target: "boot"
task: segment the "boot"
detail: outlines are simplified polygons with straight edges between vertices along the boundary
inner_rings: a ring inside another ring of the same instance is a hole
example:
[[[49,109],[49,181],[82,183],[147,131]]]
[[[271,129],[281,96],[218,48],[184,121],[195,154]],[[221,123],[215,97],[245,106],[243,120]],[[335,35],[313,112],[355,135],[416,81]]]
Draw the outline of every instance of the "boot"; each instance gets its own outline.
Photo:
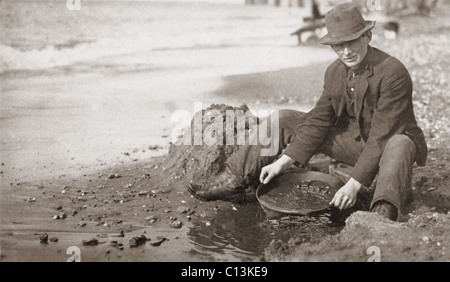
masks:
[[[390,220],[395,221],[397,220],[398,212],[396,207],[392,204],[386,201],[379,201],[375,203],[371,211],[371,212],[375,212]]]
[[[195,197],[201,200],[206,201],[213,201],[220,200],[227,201],[239,204],[242,204],[246,202],[246,190],[243,186],[239,184],[237,178],[227,167],[224,172],[215,179],[214,182],[194,183],[188,183],[188,191]]]

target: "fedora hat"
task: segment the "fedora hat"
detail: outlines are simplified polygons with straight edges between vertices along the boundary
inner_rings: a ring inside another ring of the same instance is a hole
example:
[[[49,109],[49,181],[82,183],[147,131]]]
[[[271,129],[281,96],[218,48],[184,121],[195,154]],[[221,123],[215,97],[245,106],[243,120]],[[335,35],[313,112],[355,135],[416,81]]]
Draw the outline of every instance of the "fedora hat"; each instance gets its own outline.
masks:
[[[319,43],[327,45],[333,45],[348,41],[354,40],[358,38],[365,32],[372,29],[375,25],[376,21],[366,21],[357,7],[350,3],[346,3],[337,6],[328,12],[325,17],[325,23],[327,28],[328,34],[327,34],[319,40]]]

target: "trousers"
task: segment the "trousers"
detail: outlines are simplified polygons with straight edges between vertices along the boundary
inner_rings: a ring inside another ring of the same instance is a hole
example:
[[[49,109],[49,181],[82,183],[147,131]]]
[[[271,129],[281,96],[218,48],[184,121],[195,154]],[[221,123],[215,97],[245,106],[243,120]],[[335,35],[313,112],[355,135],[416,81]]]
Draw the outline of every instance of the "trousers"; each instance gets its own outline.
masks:
[[[379,163],[379,167],[371,208],[376,202],[383,200],[392,203],[401,212],[412,195],[411,185],[413,165],[415,159],[416,149],[413,141],[406,135],[400,134],[391,136],[385,147]],[[295,139],[297,126],[305,121],[307,113],[294,110],[279,110],[278,115],[278,122],[268,118],[263,118],[259,126],[269,128],[271,132],[277,129],[270,126],[274,124],[278,126],[278,132],[279,142],[276,142],[278,146],[275,154],[267,156],[262,155],[260,150],[270,145],[262,145],[258,143],[254,145],[243,145],[231,156],[227,160],[226,164],[236,177],[243,187],[257,187],[259,183],[259,176],[262,168],[274,162],[282,153],[285,148]],[[330,131],[318,147],[317,152],[350,166],[355,165],[364,147],[365,142],[359,138],[355,138],[347,128],[341,128],[337,127]],[[257,134],[257,130],[253,130],[251,134]]]

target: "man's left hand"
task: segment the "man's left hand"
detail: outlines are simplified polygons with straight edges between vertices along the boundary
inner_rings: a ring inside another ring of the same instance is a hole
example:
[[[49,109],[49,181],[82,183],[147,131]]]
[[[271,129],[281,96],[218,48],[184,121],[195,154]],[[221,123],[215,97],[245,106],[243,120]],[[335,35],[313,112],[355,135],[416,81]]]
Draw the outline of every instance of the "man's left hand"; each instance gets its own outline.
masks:
[[[352,178],[344,185],[344,186],[337,191],[330,203],[330,206],[333,206],[342,210],[348,209],[354,206],[356,202],[357,198],[358,191],[362,188],[362,184]]]

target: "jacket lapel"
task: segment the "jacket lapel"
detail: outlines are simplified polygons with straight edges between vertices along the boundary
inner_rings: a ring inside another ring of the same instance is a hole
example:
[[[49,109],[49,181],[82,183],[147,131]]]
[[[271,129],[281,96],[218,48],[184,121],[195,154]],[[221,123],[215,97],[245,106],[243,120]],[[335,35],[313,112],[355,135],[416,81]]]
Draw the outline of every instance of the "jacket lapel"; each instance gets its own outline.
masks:
[[[346,72],[345,68],[343,64],[342,63],[335,74],[336,75],[336,79],[334,79],[334,82],[338,82],[338,84],[333,92],[332,101],[333,108],[335,109],[336,116],[338,117],[342,116],[342,113],[346,106],[346,97],[344,96],[346,92]]]
[[[374,56],[374,52],[371,46],[368,46],[367,61],[367,67],[365,71],[361,74],[361,78],[356,88],[355,97],[355,113],[358,120],[361,112],[365,95],[366,95],[369,84],[368,79],[370,77],[373,75],[373,63],[374,59],[376,59]]]
[[[368,79],[373,73],[372,65],[369,63],[368,67],[361,76],[360,82],[358,84],[356,88],[355,97],[355,113],[357,118],[359,119],[359,118],[362,108],[364,97],[367,91],[368,87],[369,84]]]

